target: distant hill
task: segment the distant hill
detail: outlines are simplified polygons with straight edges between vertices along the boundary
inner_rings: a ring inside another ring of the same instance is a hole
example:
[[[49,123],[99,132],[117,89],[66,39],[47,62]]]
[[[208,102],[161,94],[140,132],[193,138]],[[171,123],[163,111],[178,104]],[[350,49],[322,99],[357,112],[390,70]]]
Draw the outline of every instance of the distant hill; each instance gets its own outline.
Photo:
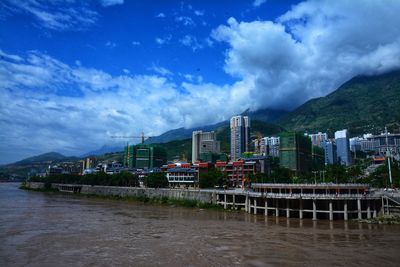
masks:
[[[46,153],[31,157],[27,158],[9,165],[19,166],[23,166],[30,165],[46,163],[46,162],[51,163],[69,160],[76,160],[79,158],[75,157],[67,157],[59,153],[55,152],[50,152]]]
[[[182,140],[193,137],[192,136],[192,132],[196,130],[209,131],[214,131],[220,127],[229,124],[227,123],[229,122],[226,121],[215,124],[186,129],[184,128],[180,128],[168,131],[158,136],[153,137],[145,142],[146,143],[163,143],[172,141],[177,140]]]
[[[273,123],[274,123],[284,116],[289,112],[285,110],[277,110],[266,108],[268,109],[263,109],[255,111],[251,111],[247,110],[241,114],[244,115],[249,116],[252,120],[256,120],[264,122]]]
[[[272,124],[257,120],[251,120],[251,136],[255,137],[259,134],[260,134],[264,137],[265,136],[269,136],[276,135],[285,130],[282,127],[278,125]],[[228,124],[227,126],[220,128],[217,132],[217,139],[221,141],[221,150],[226,153],[230,153],[230,127]]]
[[[80,156],[82,157],[95,156],[102,155],[108,153],[120,152],[124,150],[124,146],[123,145],[117,146],[103,145],[102,147],[96,150],[91,151],[86,153]]]
[[[336,90],[327,96],[310,100],[293,111],[280,118],[276,123],[287,129],[302,131],[326,131],[332,133],[336,130],[348,128],[353,136],[354,135],[371,132],[376,133],[383,130],[385,125],[391,130],[399,131],[400,123],[400,70],[384,74],[373,76],[358,76],[345,83]]]
[[[187,139],[192,137],[192,132],[197,130],[208,131],[220,131],[224,127],[229,127],[229,121],[224,121],[215,124],[203,126],[196,127],[187,129],[183,128],[180,128],[168,131],[158,136],[150,138],[146,143],[163,143],[172,141],[177,140],[182,140]],[[273,123],[286,114],[287,114],[287,111],[281,110],[263,109],[256,111],[251,111],[247,110],[241,114],[243,115],[250,116],[251,121],[256,121],[255,120],[269,124]]]
[[[157,143],[158,146],[164,147],[167,151],[167,158],[170,162],[175,159],[181,159],[185,158],[190,161],[191,159],[192,147],[191,132],[190,134],[190,138],[179,140],[175,140],[163,143]],[[263,136],[268,136],[275,135],[283,131],[283,128],[277,125],[272,124],[261,121],[255,120],[251,120],[251,135],[255,136],[259,133]],[[221,152],[226,153],[230,153],[230,128],[227,122],[216,129],[217,136],[217,140],[221,141]]]

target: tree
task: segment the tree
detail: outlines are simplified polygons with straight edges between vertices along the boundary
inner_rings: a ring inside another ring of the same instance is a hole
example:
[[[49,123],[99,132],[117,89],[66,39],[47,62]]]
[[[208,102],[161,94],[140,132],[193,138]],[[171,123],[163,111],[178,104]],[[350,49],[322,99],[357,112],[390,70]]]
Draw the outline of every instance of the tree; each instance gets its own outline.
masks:
[[[163,188],[168,187],[168,181],[165,174],[160,172],[156,173],[151,173],[145,177],[144,182],[145,186],[153,188]]]
[[[202,174],[199,178],[199,186],[202,188],[214,188],[215,186],[219,186],[221,187],[225,185],[227,181],[227,177],[220,171],[217,169],[211,169],[206,173]]]
[[[338,164],[334,164],[332,165],[328,165],[326,168],[326,182],[339,183],[345,183],[349,182],[347,176],[346,172],[346,168],[342,165]]]
[[[276,183],[290,183],[292,182],[291,178],[293,175],[291,170],[287,168],[280,167],[278,168],[273,169],[270,176],[271,178],[271,182]]]
[[[380,166],[372,173],[366,178],[361,179],[360,182],[368,183],[369,184],[374,187],[379,187],[381,188],[386,187],[390,187],[389,171],[387,161],[384,164]],[[391,166],[391,170],[393,186],[397,186],[396,187],[400,186],[400,167],[398,162],[392,162]]]
[[[139,181],[138,176],[127,171],[123,171],[121,172],[110,176],[111,180],[110,185],[117,186],[139,186]]]

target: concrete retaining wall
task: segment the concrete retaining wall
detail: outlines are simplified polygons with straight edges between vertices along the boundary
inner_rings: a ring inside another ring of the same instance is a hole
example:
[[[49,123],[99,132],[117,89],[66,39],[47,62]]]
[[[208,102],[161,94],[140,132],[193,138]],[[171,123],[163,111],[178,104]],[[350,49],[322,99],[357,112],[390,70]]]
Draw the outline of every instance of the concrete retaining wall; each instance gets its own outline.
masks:
[[[206,192],[198,190],[179,189],[153,188],[122,187],[108,186],[75,185],[59,184],[52,184],[52,188],[57,189],[61,189],[61,186],[77,186],[81,187],[80,192],[82,194],[91,194],[103,196],[114,196],[127,197],[125,196],[139,197],[160,198],[164,197],[176,199],[195,200],[204,203],[216,203],[216,194],[212,192]],[[44,183],[40,183],[28,182],[27,186],[33,189],[37,189],[44,188]]]
[[[43,189],[44,187],[44,183],[38,182],[28,182],[27,181],[26,186],[32,189]]]
[[[195,200],[204,203],[213,203],[212,193],[208,192],[204,192],[195,190],[173,189],[142,188],[128,187],[101,186],[93,186],[83,185],[80,193],[87,194],[91,194],[107,196],[108,195],[125,197],[128,196],[139,197],[160,198],[164,197],[178,199]]]

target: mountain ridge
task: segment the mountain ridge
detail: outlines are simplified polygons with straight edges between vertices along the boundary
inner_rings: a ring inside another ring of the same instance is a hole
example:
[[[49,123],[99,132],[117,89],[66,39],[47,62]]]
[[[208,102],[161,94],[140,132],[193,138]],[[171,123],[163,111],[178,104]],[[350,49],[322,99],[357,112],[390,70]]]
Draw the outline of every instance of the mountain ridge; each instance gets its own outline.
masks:
[[[336,90],[325,96],[312,99],[290,112],[282,110],[263,109],[256,111],[246,110],[241,114],[251,116],[252,126],[262,130],[252,129],[253,134],[257,132],[265,134],[277,134],[279,130],[312,131],[323,131],[331,134],[336,130],[348,128],[353,136],[368,132],[377,133],[382,130],[385,125],[389,125],[389,130],[400,130],[400,69],[378,75],[362,75],[356,76],[344,83]],[[186,152],[190,149],[187,143],[194,130],[216,131],[218,140],[221,140],[221,148],[226,152],[230,151],[227,149],[229,138],[229,121],[224,121],[219,123],[187,129],[181,128],[170,130],[160,135],[147,140],[146,143],[155,143],[161,145],[165,143],[172,143],[179,146],[179,141],[184,144]],[[19,164],[28,165],[38,159],[52,161],[72,159],[79,159],[79,157],[67,157],[57,152],[50,152],[24,159],[7,165]],[[123,151],[122,147],[104,145],[99,149],[81,155],[81,157],[104,154],[118,150]]]
[[[280,118],[276,123],[287,129],[299,131],[325,131],[331,133],[337,130],[348,128],[353,135],[358,135],[364,133],[377,133],[383,130],[386,125],[392,130],[397,130],[400,125],[400,70],[395,70],[390,72],[378,75],[361,75],[354,77],[343,84],[337,89],[326,96],[312,99]]]

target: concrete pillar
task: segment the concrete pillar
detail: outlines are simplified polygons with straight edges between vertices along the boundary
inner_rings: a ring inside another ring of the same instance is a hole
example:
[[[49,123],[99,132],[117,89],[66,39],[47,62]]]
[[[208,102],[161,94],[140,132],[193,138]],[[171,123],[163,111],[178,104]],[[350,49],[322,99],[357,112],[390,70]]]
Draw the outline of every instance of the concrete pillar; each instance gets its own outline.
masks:
[[[358,198],[357,201],[357,207],[358,215],[358,219],[362,219],[361,206],[361,199]]]
[[[265,199],[265,211],[264,212],[265,216],[268,216],[268,201],[269,200]]]
[[[370,201],[368,200],[367,206],[368,204],[367,209],[367,218],[370,219],[371,218],[370,207]]]
[[[286,217],[289,218],[290,218],[289,202],[289,201],[290,200],[286,199]]]
[[[277,218],[279,215],[279,199],[276,199],[276,205],[275,209],[276,211],[275,212]]]
[[[347,221],[348,219],[347,205],[347,201],[345,199],[344,206],[344,220]]]
[[[216,204],[217,202],[217,196],[215,190],[212,194],[212,204]]]
[[[227,196],[225,192],[224,197],[224,209],[228,208],[227,207]]]
[[[388,197],[386,197],[386,204],[387,210],[387,214],[390,215],[389,202]]]
[[[245,204],[245,212],[247,212],[248,206],[248,195],[246,195]]]
[[[248,207],[248,213],[251,213],[251,198],[249,198]]]
[[[313,199],[313,220],[317,220],[316,205],[316,201],[317,200]]]
[[[333,209],[332,200],[330,200],[329,203],[329,220],[332,221],[333,219]]]
[[[254,198],[254,214],[257,214],[257,198]]]
[[[299,206],[299,219],[303,219],[303,201],[304,200],[300,199]]]
[[[233,203],[233,209],[235,209],[235,194],[232,195],[233,201],[232,200]]]
[[[381,212],[382,210],[382,215],[385,215],[385,206],[384,199],[382,196],[382,205]]]

